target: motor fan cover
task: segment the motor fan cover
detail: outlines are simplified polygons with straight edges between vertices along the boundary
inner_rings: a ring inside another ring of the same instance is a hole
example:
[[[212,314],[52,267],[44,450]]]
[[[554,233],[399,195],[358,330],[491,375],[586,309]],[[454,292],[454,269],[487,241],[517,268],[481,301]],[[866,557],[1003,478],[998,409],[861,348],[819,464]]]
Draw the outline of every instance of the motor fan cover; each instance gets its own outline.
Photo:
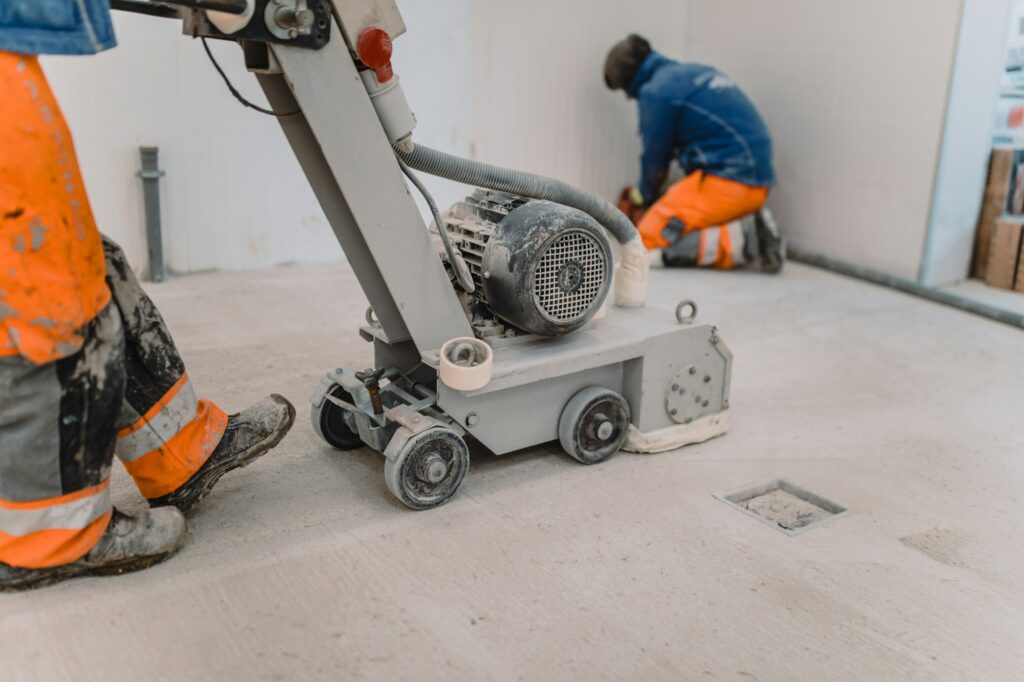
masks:
[[[546,201],[529,201],[513,210],[499,222],[487,241],[481,261],[482,285],[486,302],[498,317],[527,332],[548,336],[564,334],[580,328],[590,320],[604,302],[610,286],[613,262],[611,248],[602,228],[593,218],[583,212]]]

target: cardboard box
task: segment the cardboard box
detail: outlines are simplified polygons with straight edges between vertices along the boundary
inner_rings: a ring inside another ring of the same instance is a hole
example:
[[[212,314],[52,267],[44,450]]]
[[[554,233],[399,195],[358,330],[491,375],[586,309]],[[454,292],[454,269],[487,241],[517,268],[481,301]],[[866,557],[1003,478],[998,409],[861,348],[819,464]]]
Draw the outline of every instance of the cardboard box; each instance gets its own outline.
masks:
[[[974,277],[987,279],[987,266],[990,250],[990,244],[996,221],[1005,213],[1009,205],[1011,183],[1018,150],[1002,148],[992,150],[985,192],[977,227],[971,272]]]
[[[1006,289],[1013,289],[1018,277],[1018,271],[1021,254],[1022,232],[1024,232],[1024,217],[1014,217],[1004,216],[995,221],[990,240],[985,281],[990,286]],[[1020,278],[1024,280],[1024,272]]]

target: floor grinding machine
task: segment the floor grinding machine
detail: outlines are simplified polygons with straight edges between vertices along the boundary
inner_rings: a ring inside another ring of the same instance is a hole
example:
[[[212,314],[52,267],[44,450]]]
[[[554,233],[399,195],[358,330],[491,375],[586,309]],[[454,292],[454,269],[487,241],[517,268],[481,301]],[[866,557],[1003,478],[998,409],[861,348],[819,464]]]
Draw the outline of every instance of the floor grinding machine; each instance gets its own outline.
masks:
[[[371,447],[385,456],[385,479],[390,492],[412,509],[431,509],[453,497],[469,468],[468,436],[498,455],[557,440],[568,455],[588,465],[603,462],[622,449],[651,453],[711,438],[727,430],[731,355],[713,327],[692,324],[697,306],[684,301],[674,310],[645,305],[648,259],[632,223],[608,202],[553,179],[456,158],[413,142],[415,121],[391,62],[392,43],[406,28],[393,0],[111,0],[114,8],[182,19],[186,36],[237,41],[249,70],[255,74],[370,303],[360,335],[374,346],[375,368],[330,370],[312,396],[312,425],[328,444],[341,449]],[[414,171],[425,172],[480,188],[442,215]],[[406,183],[407,179],[424,197],[435,220],[427,228]]]

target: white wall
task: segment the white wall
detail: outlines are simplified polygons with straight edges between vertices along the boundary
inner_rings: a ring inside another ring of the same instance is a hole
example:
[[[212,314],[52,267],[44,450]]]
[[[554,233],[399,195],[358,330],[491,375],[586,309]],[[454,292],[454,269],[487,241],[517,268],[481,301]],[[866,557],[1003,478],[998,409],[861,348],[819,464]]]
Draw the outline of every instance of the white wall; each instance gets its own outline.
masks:
[[[168,267],[175,272],[262,267],[278,263],[335,261],[343,256],[274,119],[243,108],[232,98],[208,62],[200,44],[180,34],[179,23],[114,12],[120,47],[92,58],[46,58],[46,70],[72,128],[100,229],[123,243],[132,265],[143,270],[146,258],[137,147],[157,144],[167,175],[161,182],[165,253]],[[513,4],[497,0],[400,0],[408,30],[397,42],[394,62],[419,123],[415,137],[423,143],[455,153],[553,175],[612,197],[624,184],[635,181],[638,147],[634,106],[604,88],[601,72],[609,45],[635,30],[674,52],[682,51],[686,28],[687,0],[653,0],[638,4],[565,0],[556,3],[527,0]],[[233,44],[210,42],[235,85],[252,101],[264,102],[255,79],[244,71],[240,53]],[[462,196],[467,188],[429,177],[427,181],[442,209]]]
[[[597,2],[585,0],[521,0],[515,3],[488,0],[473,3],[473,144],[476,158],[557,177],[614,199],[623,186],[637,182],[639,147],[635,106],[621,92],[611,93],[603,83],[603,66],[608,49],[631,32],[641,33],[667,53],[681,55],[686,38],[688,6],[687,0],[647,0],[643,2]]]
[[[200,43],[180,34],[180,23],[114,12],[120,47],[91,58],[46,58],[46,71],[71,127],[100,229],[121,242],[133,266],[145,272],[146,259],[140,181],[133,176],[138,167],[138,145],[158,145],[166,177],[160,181],[165,255],[169,270],[180,273],[216,269],[243,269],[293,262],[327,262],[340,260],[343,255],[275,120],[242,107],[233,99],[209,63]],[[468,151],[468,110],[463,102],[469,62],[464,26],[469,0],[451,0],[437,4],[422,0],[402,5],[410,32],[395,43],[408,97],[419,105],[421,135],[463,155]],[[255,79],[243,69],[241,53],[234,44],[211,41],[212,49],[238,89],[254,102],[266,104]],[[439,202],[451,203],[459,190],[432,181]]]
[[[165,256],[170,271],[187,272],[218,268],[243,268],[297,260],[336,259],[327,225],[274,120],[242,108],[228,93],[209,64],[199,42],[183,37],[177,22],[115,13],[120,47],[92,58],[47,58],[45,67],[73,132],[99,228],[121,242],[136,269],[145,263],[143,215],[139,180],[135,178],[139,145],[158,145],[167,176],[160,182]],[[241,68],[240,51],[232,44],[211,45],[241,91],[261,102],[256,81]]]
[[[961,13],[961,0],[647,0],[641,4],[605,1],[399,0],[409,31],[396,41],[395,63],[419,122],[418,141],[477,159],[549,174],[612,197],[622,185],[636,181],[638,146],[634,105],[604,88],[600,71],[607,48],[630,31],[643,33],[665,54],[713,63],[734,77],[760,107],[774,135],[779,182],[769,201],[790,237],[797,245],[909,278],[919,276]],[[174,272],[261,267],[284,262],[324,262],[342,258],[335,241],[274,120],[238,106],[207,62],[199,43],[181,35],[175,22],[115,13],[121,47],[94,58],[48,58],[47,69],[71,124],[101,229],[123,242],[134,266],[145,262],[137,146],[159,145],[167,176],[162,182],[165,253]],[[264,101],[233,44],[213,45],[236,85],[255,101]],[[438,179],[427,179],[442,208],[458,199],[466,189]]]
[[[768,200],[787,235],[804,248],[908,278],[917,278],[923,251],[961,9],[961,0],[691,0],[687,57],[719,66],[745,88],[766,118],[774,138],[779,185]]]

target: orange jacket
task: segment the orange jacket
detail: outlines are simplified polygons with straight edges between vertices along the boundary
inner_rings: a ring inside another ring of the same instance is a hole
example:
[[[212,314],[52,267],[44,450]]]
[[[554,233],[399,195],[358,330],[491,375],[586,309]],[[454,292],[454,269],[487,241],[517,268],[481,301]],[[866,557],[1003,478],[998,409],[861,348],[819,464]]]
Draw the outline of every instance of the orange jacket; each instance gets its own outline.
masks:
[[[105,281],[105,261],[101,238],[95,224],[66,123],[36,58],[0,51],[0,356],[19,355],[38,365],[78,352],[83,341],[77,330],[94,318],[111,300]]]

